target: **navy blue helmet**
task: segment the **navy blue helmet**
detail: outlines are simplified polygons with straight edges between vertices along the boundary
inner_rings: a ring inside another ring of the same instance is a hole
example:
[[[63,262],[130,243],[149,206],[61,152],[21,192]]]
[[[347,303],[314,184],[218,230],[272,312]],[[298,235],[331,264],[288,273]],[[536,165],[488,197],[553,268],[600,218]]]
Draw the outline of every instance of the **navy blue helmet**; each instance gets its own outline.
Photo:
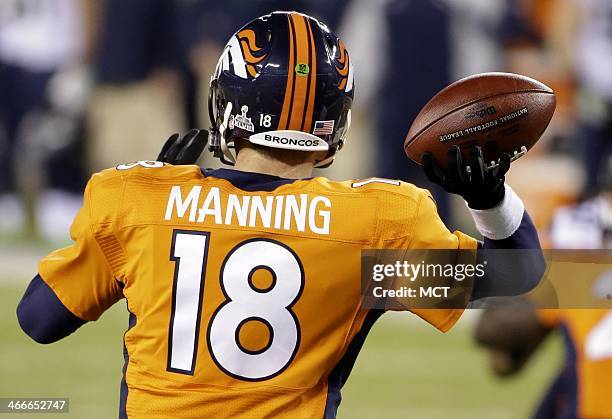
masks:
[[[224,163],[233,165],[235,161],[234,139],[243,139],[262,146],[301,151],[327,151],[326,157],[316,163],[316,167],[326,167],[332,163],[336,152],[343,146],[350,121],[350,110],[354,94],[353,67],[344,43],[322,23],[312,17],[296,12],[275,12],[251,21],[231,37],[220,58],[210,84],[209,99],[209,110],[211,123],[210,148]]]

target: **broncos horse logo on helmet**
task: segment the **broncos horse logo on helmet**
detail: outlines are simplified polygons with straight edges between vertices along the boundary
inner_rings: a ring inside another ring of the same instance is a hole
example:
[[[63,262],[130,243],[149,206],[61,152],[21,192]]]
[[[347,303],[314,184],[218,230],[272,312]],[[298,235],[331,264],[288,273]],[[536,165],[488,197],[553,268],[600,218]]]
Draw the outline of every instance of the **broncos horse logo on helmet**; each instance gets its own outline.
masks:
[[[235,161],[235,139],[242,139],[263,146],[301,151],[327,151],[326,157],[317,163],[315,167],[327,167],[332,163],[336,152],[343,146],[350,121],[350,111],[354,93],[353,70],[347,50],[342,41],[323,24],[310,16],[295,12],[275,12],[251,21],[230,38],[220,58],[210,84],[209,99],[209,110],[211,123],[210,148],[224,163],[233,165]],[[252,124],[234,124],[235,118],[248,119]],[[242,112],[248,108],[248,115]]]
[[[267,53],[264,49],[257,46],[254,30],[249,29],[245,29],[238,32],[236,35],[240,43],[242,55],[246,63],[246,68],[249,75],[254,78],[258,76],[259,73],[257,69],[256,65],[265,59]]]
[[[335,59],[336,69],[342,78],[341,82],[338,86],[338,89],[343,90],[351,90],[353,82],[353,69],[348,52],[343,42],[340,40],[338,44],[338,48],[337,59]]]

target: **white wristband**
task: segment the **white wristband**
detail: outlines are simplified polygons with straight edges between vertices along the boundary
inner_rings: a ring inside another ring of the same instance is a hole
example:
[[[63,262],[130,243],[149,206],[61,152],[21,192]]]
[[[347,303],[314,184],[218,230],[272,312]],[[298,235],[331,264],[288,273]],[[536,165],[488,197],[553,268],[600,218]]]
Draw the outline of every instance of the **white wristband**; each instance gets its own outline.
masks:
[[[477,230],[485,237],[495,240],[499,240],[504,239],[512,235],[520,227],[524,212],[524,205],[521,199],[512,189],[509,185],[505,184],[505,193],[503,201],[495,207],[483,210],[468,208],[474,220]]]

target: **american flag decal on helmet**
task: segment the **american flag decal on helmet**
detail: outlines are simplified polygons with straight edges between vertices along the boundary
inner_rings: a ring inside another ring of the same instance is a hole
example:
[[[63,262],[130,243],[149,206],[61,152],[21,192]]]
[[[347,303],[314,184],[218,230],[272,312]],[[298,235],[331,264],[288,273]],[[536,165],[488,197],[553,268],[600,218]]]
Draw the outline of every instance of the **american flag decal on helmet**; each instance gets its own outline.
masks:
[[[326,121],[316,121],[315,124],[313,132],[314,135],[329,135],[333,134],[334,124],[334,120],[328,120]]]

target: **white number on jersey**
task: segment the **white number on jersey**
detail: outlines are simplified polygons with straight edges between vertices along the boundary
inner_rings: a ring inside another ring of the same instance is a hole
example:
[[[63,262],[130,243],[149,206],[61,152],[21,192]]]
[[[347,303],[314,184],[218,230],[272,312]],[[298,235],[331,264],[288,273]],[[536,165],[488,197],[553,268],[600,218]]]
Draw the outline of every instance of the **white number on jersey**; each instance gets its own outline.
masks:
[[[213,360],[222,371],[235,378],[250,381],[266,380],[277,375],[290,365],[299,347],[300,329],[298,320],[291,308],[301,294],[304,284],[304,273],[302,265],[296,254],[282,243],[267,239],[252,239],[239,244],[225,257],[220,274],[220,286],[227,299],[215,311],[208,326],[208,344]],[[198,341],[198,333],[202,307],[202,296],[210,233],[175,230],[170,258],[176,262],[169,341],[168,370],[190,375],[194,373]],[[242,327],[250,321],[262,322],[269,329],[269,342],[258,351],[245,349],[239,341],[239,333]],[[259,269],[268,270],[272,275],[272,283],[266,290],[256,288],[252,282],[252,276]]]
[[[612,310],[607,315],[603,317],[587,336],[585,346],[585,353],[588,359],[595,360],[599,360],[608,358],[612,358]]]
[[[194,371],[198,340],[202,303],[202,295],[207,257],[207,250],[210,234],[191,231],[174,230],[171,252],[171,260],[176,261],[173,290],[172,312],[169,333],[169,347],[168,370],[192,375]]]

